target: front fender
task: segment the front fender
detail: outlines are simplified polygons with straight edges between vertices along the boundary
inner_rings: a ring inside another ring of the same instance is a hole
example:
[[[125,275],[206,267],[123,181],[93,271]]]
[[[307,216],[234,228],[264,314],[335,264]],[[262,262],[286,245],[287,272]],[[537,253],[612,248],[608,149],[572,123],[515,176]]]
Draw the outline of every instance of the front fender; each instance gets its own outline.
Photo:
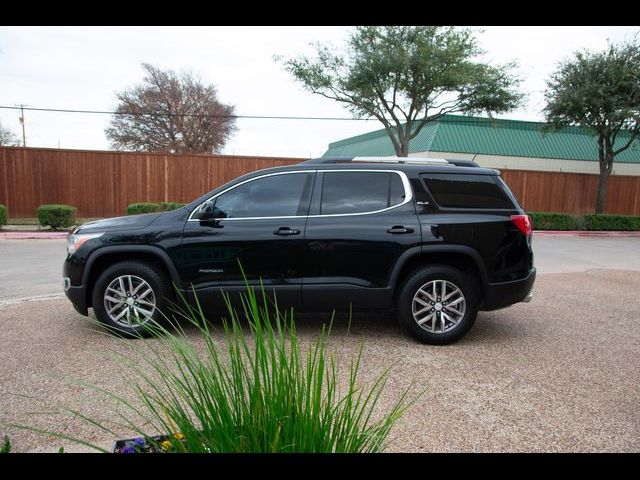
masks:
[[[118,245],[114,246],[108,246],[99,248],[93,251],[87,260],[83,273],[82,280],[82,285],[86,286],[88,282],[89,276],[95,261],[104,256],[104,255],[113,254],[143,253],[151,255],[159,259],[163,263],[170,275],[172,282],[176,285],[180,285],[180,278],[177,270],[173,262],[169,256],[165,251],[158,247],[147,245]]]

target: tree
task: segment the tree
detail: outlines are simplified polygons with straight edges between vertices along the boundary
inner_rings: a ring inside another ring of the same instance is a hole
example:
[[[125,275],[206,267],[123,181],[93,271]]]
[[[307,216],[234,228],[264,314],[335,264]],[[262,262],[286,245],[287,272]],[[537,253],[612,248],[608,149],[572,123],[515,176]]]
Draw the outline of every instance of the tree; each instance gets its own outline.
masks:
[[[346,104],[355,116],[373,116],[383,124],[398,156],[408,156],[410,140],[416,137],[425,125],[448,113],[505,112],[517,106],[522,96],[514,90],[519,81],[510,73],[515,64],[493,67],[473,59],[482,53],[470,30],[450,27],[426,26],[364,26],[357,28],[350,36],[346,55],[335,52],[333,48],[316,44],[316,58],[302,57],[285,60],[285,67],[308,91]]]
[[[216,88],[212,85],[204,85],[189,72],[178,74],[173,71],[162,71],[148,64],[142,64],[146,74],[142,84],[117,94],[119,104],[109,127],[104,131],[114,148],[141,151],[181,153],[218,153],[236,130],[233,106],[223,104],[218,100]]]
[[[556,129],[571,125],[584,127],[597,138],[597,152],[600,173],[595,213],[604,213],[607,183],[613,168],[613,163],[617,155],[631,147],[640,132],[640,44],[635,40],[629,43],[611,44],[606,50],[599,52],[582,51],[574,53],[573,57],[560,63],[556,70],[547,82],[545,114],[551,128]]]
[[[3,126],[0,122],[0,146],[19,146],[20,144],[18,137],[10,130]]]

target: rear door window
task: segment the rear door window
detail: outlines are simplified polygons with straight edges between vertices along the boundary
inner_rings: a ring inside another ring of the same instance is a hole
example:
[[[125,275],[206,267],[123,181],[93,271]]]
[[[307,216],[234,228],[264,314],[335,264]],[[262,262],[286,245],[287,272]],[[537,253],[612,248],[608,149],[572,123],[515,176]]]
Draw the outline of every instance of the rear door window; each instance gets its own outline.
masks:
[[[505,209],[514,209],[514,204],[496,182],[494,177],[487,175],[466,175],[431,174],[422,176],[426,185],[438,205],[445,208]]]
[[[405,199],[404,185],[400,176],[393,172],[324,172],[323,177],[322,190],[320,204],[320,215],[365,213],[381,210],[401,204]]]

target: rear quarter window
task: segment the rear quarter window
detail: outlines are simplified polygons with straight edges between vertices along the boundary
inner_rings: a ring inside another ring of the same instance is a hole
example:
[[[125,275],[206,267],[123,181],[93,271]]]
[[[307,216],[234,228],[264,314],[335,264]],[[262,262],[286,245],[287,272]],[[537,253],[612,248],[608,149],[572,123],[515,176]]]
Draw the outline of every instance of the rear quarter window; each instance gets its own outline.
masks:
[[[505,209],[514,209],[513,203],[496,181],[495,177],[488,175],[446,175],[431,174],[421,176],[439,207],[447,208]]]

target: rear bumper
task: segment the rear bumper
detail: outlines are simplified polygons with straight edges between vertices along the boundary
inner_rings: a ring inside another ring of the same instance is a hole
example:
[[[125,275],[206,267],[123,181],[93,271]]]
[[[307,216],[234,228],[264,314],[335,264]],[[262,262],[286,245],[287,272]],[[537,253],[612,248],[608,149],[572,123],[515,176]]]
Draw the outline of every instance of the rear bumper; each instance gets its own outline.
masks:
[[[532,268],[528,275],[523,279],[507,282],[488,284],[486,288],[484,301],[481,310],[494,310],[506,307],[519,302],[526,302],[530,301],[532,297],[533,287],[536,276],[536,269]]]

